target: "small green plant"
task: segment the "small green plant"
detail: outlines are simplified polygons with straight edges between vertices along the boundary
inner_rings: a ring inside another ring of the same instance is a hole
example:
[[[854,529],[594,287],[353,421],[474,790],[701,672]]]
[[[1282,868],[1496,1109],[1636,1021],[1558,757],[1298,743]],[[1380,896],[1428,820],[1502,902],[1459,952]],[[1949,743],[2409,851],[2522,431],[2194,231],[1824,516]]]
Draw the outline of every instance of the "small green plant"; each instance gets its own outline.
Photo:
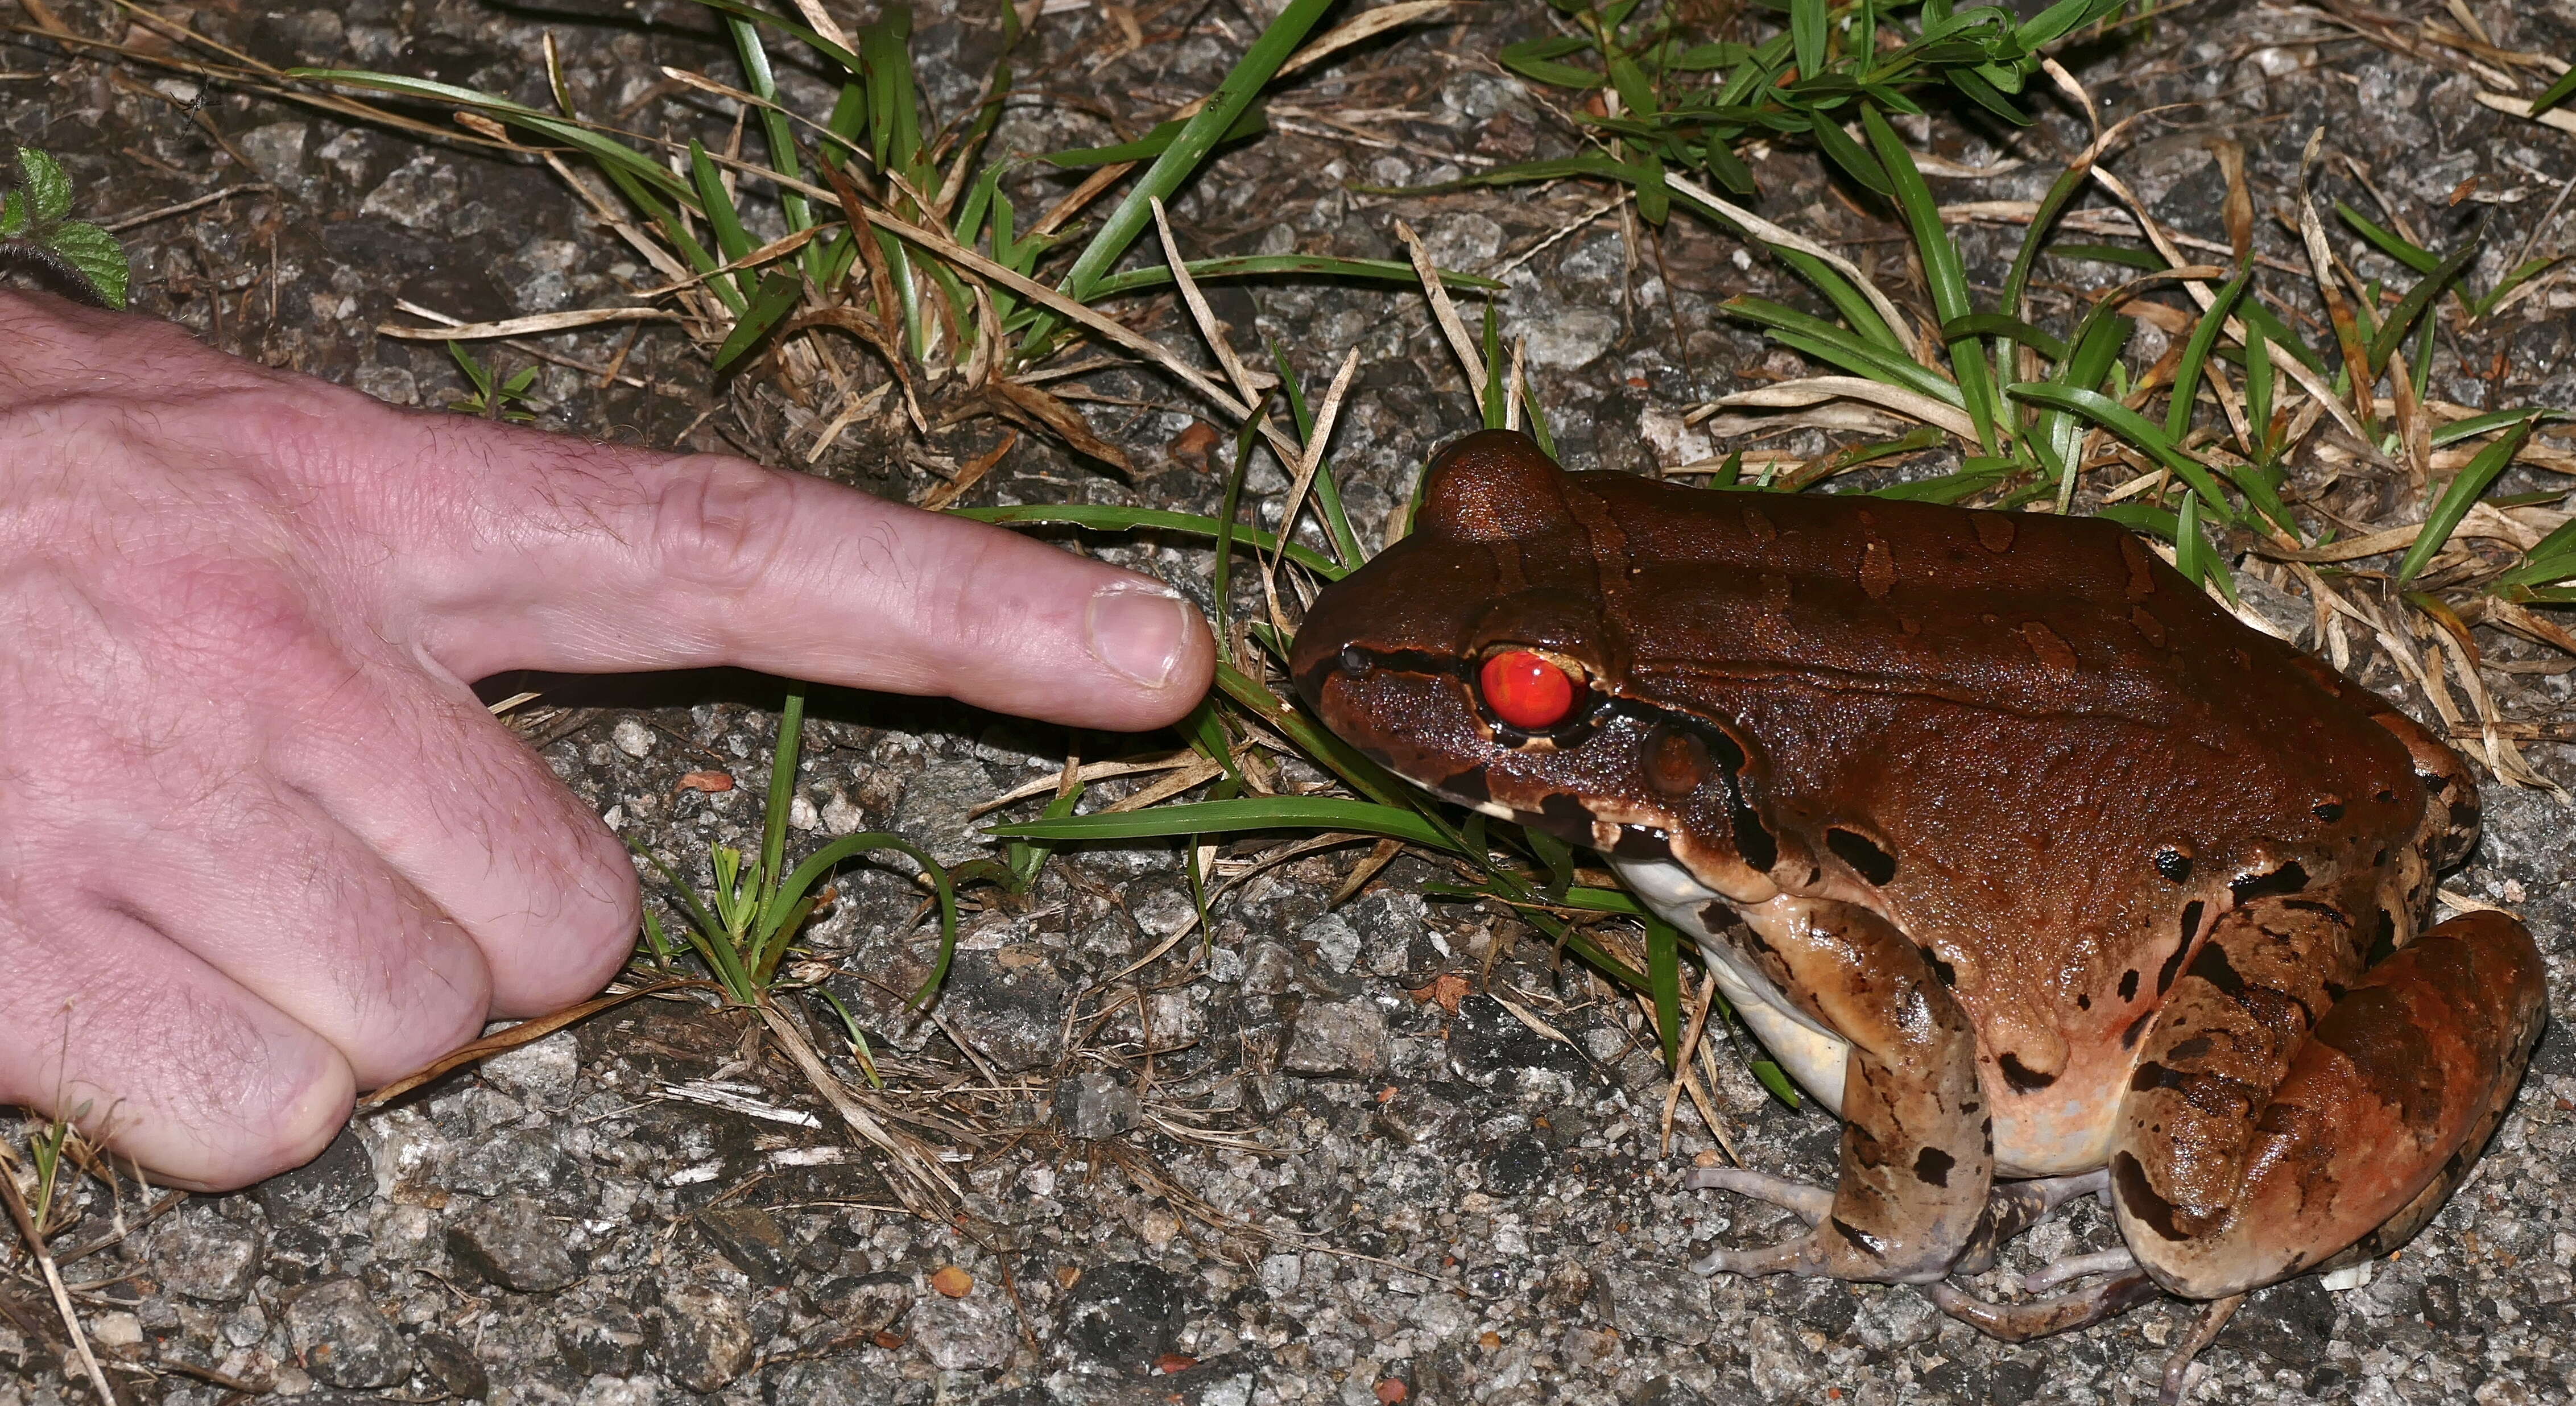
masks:
[[[114,236],[97,224],[68,218],[73,202],[71,182],[59,163],[41,150],[22,146],[14,150],[14,181],[0,192],[0,268],[17,267],[31,270],[55,284],[58,290],[111,309],[125,306],[131,275],[130,263]]]
[[[444,344],[470,385],[471,393],[448,402],[451,411],[522,424],[533,423],[536,418],[531,390],[540,369],[532,364],[504,380],[497,380],[497,371],[452,339]]]

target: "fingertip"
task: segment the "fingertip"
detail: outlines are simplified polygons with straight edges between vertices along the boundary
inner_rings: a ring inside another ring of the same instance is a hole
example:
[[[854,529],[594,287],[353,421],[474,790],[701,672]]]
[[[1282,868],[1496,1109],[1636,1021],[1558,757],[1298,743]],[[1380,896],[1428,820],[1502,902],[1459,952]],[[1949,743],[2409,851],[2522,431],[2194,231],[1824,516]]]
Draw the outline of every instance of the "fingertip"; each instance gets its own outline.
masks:
[[[67,1088],[65,1101],[75,1112],[86,1102],[95,1111],[82,1121],[107,1145],[136,1162],[164,1184],[188,1190],[213,1192],[232,1191],[301,1166],[320,1154],[348,1121],[357,1095],[353,1071],[346,1060],[318,1039],[276,1050],[264,1069],[243,1069],[244,1085],[227,1094],[210,1085],[206,1104],[200,1108],[139,1109],[101,1089]]]
[[[1170,586],[1142,575],[1125,574],[1096,588],[1085,608],[1082,637],[1086,653],[1113,676],[1121,691],[1101,701],[1126,716],[1104,724],[1131,731],[1164,726],[1183,717],[1205,692],[1213,675],[1214,644],[1205,620],[1195,606]]]

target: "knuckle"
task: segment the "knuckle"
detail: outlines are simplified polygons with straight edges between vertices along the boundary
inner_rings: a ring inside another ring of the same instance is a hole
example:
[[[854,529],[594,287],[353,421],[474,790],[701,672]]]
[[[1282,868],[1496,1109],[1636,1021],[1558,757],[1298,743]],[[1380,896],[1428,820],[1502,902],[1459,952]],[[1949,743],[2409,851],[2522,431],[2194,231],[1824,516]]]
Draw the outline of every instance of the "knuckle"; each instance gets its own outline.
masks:
[[[677,463],[652,500],[652,554],[659,571],[690,584],[723,589],[742,589],[762,581],[779,557],[791,523],[797,489],[791,477],[741,460],[709,456]]]

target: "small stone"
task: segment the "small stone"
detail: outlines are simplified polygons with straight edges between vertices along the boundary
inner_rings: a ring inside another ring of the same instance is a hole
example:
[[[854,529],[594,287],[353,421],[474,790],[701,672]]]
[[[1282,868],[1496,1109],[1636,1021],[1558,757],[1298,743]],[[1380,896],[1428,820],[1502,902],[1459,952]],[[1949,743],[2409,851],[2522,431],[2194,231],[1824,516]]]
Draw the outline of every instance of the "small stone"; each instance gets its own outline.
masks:
[[[470,1351],[454,1338],[435,1333],[422,1333],[411,1344],[415,1370],[442,1389],[449,1398],[464,1401],[482,1400],[490,1394],[488,1375]]]
[[[309,1221],[362,1203],[377,1193],[374,1170],[365,1145],[353,1129],[344,1127],[319,1156],[302,1166],[258,1184],[254,1193],[273,1225]]]
[[[794,1247],[786,1231],[769,1211],[758,1207],[728,1206],[700,1212],[695,1219],[700,1231],[723,1256],[757,1284],[773,1288],[787,1283],[793,1272]]]
[[[640,759],[649,755],[654,748],[655,738],[653,731],[640,720],[630,717],[619,720],[612,730],[611,741],[616,748],[630,757]]]
[[[450,214],[458,207],[461,183],[455,163],[443,152],[424,152],[392,173],[360,203],[360,214],[385,218],[405,227],[426,232],[450,232]]]
[[[973,1291],[976,1282],[972,1274],[959,1266],[950,1264],[932,1274],[929,1279],[930,1286],[940,1294],[951,1299],[962,1298]]]
[[[258,1278],[265,1258],[261,1236],[220,1216],[209,1204],[187,1206],[150,1228],[145,1240],[145,1253],[166,1289],[209,1304],[240,1301]]]
[[[1282,1055],[1282,1067],[1301,1074],[1370,1075],[1382,1072],[1388,1067],[1391,1045],[1386,1019],[1371,999],[1362,997],[1338,1001],[1309,1000],[1295,1016]]]
[[[349,1276],[318,1280],[300,1293],[286,1310],[288,1333],[298,1359],[314,1378],[328,1385],[351,1388],[381,1388],[404,1382],[412,1371],[412,1355],[401,1337],[368,1296],[363,1283]]]
[[[1007,1366],[1018,1345],[1017,1318],[1006,1296],[992,1291],[974,1292],[972,1276],[952,1265],[932,1277],[933,1286],[943,1297],[921,1300],[904,1323],[934,1365],[949,1371],[981,1371]],[[962,1291],[940,1281],[949,1274],[965,1282]]]
[[[1531,365],[1561,370],[1576,370],[1598,360],[1617,340],[1620,328],[1618,317],[1592,308],[1569,309],[1555,316],[1536,319],[1529,325],[1526,356]]]
[[[531,1197],[515,1194],[497,1198],[457,1222],[448,1233],[448,1248],[458,1262],[496,1286],[521,1292],[553,1292],[575,1282],[581,1273],[566,1242],[563,1229],[548,1216],[544,1205]]]
[[[1617,1326],[1625,1333],[1694,1347],[1709,1341],[1714,1328],[1709,1282],[1698,1275],[1645,1266],[1611,1268],[1604,1271]]]
[[[1066,1077],[1057,1085],[1053,1116],[1068,1137],[1090,1140],[1114,1137],[1136,1126],[1141,1120],[1141,1100],[1133,1086],[1119,1076],[1105,1070],[1090,1070]]]
[[[579,1052],[575,1034],[566,1029],[483,1060],[478,1068],[483,1079],[525,1104],[555,1110],[571,1103],[579,1070]]]
[[[1062,1311],[1060,1339],[1079,1359],[1133,1373],[1144,1373],[1160,1356],[1175,1350],[1183,1319],[1181,1285],[1174,1276],[1155,1266],[1139,1262],[1117,1262],[1090,1269],[1075,1284]]]
[[[140,1318],[133,1312],[111,1312],[99,1316],[87,1325],[90,1342],[96,1347],[114,1354],[138,1347],[144,1339]]]
[[[659,1358],[668,1375],[682,1386],[699,1393],[715,1393],[732,1382],[752,1365],[755,1344],[753,1333],[735,1297],[704,1285],[684,1283],[664,1286],[659,1316],[661,1332]]]
[[[296,121],[282,121],[256,127],[235,136],[234,144],[266,180],[290,188],[298,183],[309,125]]]
[[[565,1364],[578,1374],[624,1377],[636,1374],[643,1367],[645,1340],[633,1318],[622,1304],[604,1304],[598,1317],[585,1316],[568,1319],[557,1330],[557,1345]]]
[[[1335,974],[1349,974],[1361,950],[1361,936],[1349,921],[1338,914],[1327,913],[1305,924],[1298,932],[1299,941],[1314,944],[1319,961]]]

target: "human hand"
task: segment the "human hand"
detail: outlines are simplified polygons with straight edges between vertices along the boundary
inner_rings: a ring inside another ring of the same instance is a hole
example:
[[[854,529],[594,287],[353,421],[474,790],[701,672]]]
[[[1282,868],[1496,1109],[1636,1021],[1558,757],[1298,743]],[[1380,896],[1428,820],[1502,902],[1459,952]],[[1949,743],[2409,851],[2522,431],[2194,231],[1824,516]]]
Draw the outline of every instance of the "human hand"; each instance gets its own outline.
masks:
[[[669,456],[384,405],[357,393],[213,353],[168,324],[0,290],[0,822],[0,1100],[70,1116],[174,1185],[229,1189],[309,1160],[343,1124],[354,1096],[472,1038],[488,1017],[534,1015],[592,994],[633,950],[638,887],[624,846],[474,698],[469,682],[510,669],[606,672],[734,665],[834,684],[930,695],[1082,726],[1144,730],[1181,717],[1209,682],[1214,648],[1195,610],[1159,584],[983,525],[893,505],[819,479],[716,456]]]

